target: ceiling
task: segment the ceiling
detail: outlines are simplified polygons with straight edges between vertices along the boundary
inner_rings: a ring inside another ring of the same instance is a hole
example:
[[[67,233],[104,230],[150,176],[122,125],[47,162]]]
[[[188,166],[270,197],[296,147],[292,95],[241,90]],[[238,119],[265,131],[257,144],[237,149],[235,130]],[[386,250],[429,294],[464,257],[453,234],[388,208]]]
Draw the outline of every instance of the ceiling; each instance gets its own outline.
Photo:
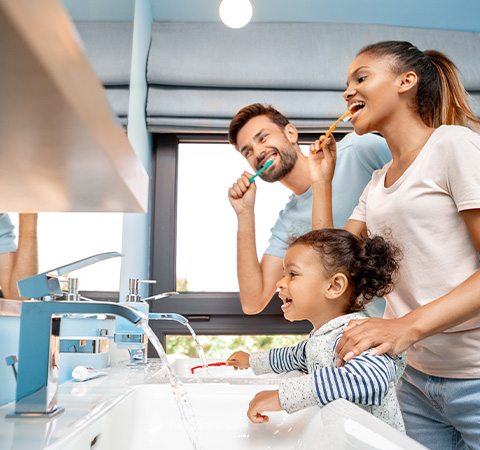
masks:
[[[480,32],[480,0],[403,0],[399,1],[385,0],[250,0],[253,6],[253,22],[330,22],[363,23],[464,31]],[[218,9],[221,0],[137,0],[151,3],[154,22],[219,22]],[[62,0],[73,20],[114,21],[133,21],[135,0]]]

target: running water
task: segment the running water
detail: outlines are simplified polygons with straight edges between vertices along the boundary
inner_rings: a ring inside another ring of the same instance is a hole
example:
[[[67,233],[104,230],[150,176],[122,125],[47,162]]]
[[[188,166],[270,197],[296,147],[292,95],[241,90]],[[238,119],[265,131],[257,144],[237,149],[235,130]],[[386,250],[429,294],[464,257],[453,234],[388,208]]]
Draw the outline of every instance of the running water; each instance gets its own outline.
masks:
[[[193,329],[190,325],[187,319],[183,316],[179,314],[175,313],[149,313],[148,318],[151,320],[169,320],[176,321],[187,327],[192,336],[197,347],[198,352],[200,359],[202,363],[203,369],[208,376],[208,366],[205,353]]]
[[[206,356],[204,350],[199,341],[193,329],[187,321],[185,325],[189,330],[194,340],[197,347],[199,356],[202,363],[202,369],[208,377],[208,366]]]
[[[185,430],[186,430],[194,450],[201,450],[201,449],[198,443],[199,439],[199,433],[194,412],[189,401],[183,384],[177,377],[173,371],[169,363],[162,345],[148,324],[148,320],[140,320],[139,324],[156,350],[160,359],[165,365],[167,369],[172,390],[176,400]],[[193,337],[193,330],[189,327]]]

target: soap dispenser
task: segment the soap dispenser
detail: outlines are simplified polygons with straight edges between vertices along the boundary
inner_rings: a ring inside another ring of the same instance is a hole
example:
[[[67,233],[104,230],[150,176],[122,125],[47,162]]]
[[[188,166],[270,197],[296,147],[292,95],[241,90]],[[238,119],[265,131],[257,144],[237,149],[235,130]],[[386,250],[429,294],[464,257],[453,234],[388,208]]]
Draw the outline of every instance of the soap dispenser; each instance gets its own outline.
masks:
[[[130,322],[122,318],[116,319],[116,328],[114,341],[119,349],[128,349],[130,354],[130,364],[145,364],[147,361],[147,337],[139,327],[137,327]],[[127,305],[141,312],[147,317],[149,313],[149,304],[142,300],[139,294],[139,289],[140,283],[156,283],[152,280],[141,280],[130,277],[128,293],[125,301]]]

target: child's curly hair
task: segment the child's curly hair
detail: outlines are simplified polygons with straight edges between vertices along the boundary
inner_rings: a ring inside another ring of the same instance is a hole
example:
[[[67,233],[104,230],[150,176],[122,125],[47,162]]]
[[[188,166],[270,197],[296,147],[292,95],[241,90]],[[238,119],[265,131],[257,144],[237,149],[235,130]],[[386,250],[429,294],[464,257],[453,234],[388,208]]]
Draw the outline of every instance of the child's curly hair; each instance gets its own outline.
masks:
[[[347,278],[349,283],[350,303],[347,313],[360,310],[375,297],[381,297],[393,290],[394,286],[394,276],[398,272],[401,253],[399,248],[388,242],[382,236],[373,236],[360,238],[343,229],[322,229],[309,232],[293,240],[289,246],[302,244],[310,247],[319,253],[321,262],[328,275],[333,275],[337,273],[343,273]]]

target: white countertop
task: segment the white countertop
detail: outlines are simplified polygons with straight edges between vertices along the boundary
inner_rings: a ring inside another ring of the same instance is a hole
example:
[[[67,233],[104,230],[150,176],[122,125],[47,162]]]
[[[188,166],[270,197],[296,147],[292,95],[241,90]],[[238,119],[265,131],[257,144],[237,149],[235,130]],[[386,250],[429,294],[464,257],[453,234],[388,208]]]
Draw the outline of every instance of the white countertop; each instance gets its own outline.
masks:
[[[109,374],[83,382],[70,381],[60,385],[58,395],[58,405],[65,408],[64,412],[52,418],[26,419],[13,419],[4,417],[14,411],[15,402],[0,407],[0,450],[36,450],[45,449],[68,437],[80,432],[83,424],[92,419],[100,411],[113,406],[117,403],[135,386],[146,384],[166,383],[165,371],[161,363],[154,360],[145,366],[131,366],[121,365],[103,370]]]

